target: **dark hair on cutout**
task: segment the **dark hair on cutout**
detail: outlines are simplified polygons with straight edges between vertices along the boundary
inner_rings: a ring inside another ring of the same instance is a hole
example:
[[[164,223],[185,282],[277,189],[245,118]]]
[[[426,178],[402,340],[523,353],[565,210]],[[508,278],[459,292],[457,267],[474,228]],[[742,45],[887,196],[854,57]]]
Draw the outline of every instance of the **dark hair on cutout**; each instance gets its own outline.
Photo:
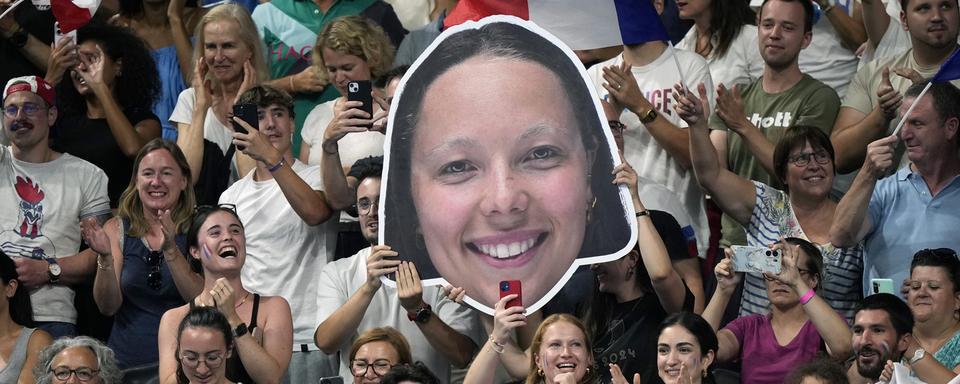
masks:
[[[419,384],[440,384],[440,381],[422,362],[418,361],[412,364],[399,364],[394,366],[387,374],[383,376],[380,382],[382,384],[397,384],[402,382],[409,381]]]
[[[203,225],[209,216],[217,212],[226,212],[234,216],[243,228],[243,223],[234,209],[219,204],[219,206],[199,206],[195,212],[189,228],[186,234],[186,242],[188,250],[199,246],[198,236]]]
[[[954,294],[960,293],[960,261],[955,251],[948,248],[939,248],[937,249],[923,249],[915,253],[912,260],[910,270],[911,274],[916,267],[925,266],[942,268],[952,283]]]
[[[886,312],[899,340],[901,336],[912,332],[914,325],[914,320],[910,309],[905,302],[893,294],[885,293],[878,293],[866,297],[856,306],[854,313],[854,320],[860,311],[869,310],[882,310]]]
[[[18,324],[24,327],[34,327],[35,325],[32,314],[32,307],[29,292],[19,281],[19,276],[16,270],[16,266],[12,259],[0,249],[0,279],[5,287],[12,281],[17,281],[17,288],[13,297],[9,299],[8,306],[8,311],[13,321]]]
[[[237,103],[250,103],[255,104],[258,108],[262,108],[266,109],[272,105],[278,105],[286,109],[291,118],[295,118],[294,105],[294,100],[290,94],[283,90],[269,85],[260,84],[250,88],[239,96]]]
[[[803,0],[774,0],[779,1],[790,3],[795,2],[799,3],[802,7],[804,11],[804,33],[809,33],[812,31],[814,14],[814,10],[812,2]],[[768,3],[773,0],[764,0],[760,8],[759,14],[761,15],[761,21],[762,19],[762,14],[763,10]]]
[[[960,103],[960,89],[948,82],[933,82],[925,97],[932,97],[932,103],[941,124],[952,118],[960,119],[960,108],[956,108]],[[910,97],[915,98],[919,95],[930,81],[925,81],[910,86],[904,94],[904,98]]]
[[[817,358],[794,369],[787,377],[785,381],[786,384],[801,384],[805,378],[810,377],[817,378],[820,382],[828,384],[850,384],[842,365],[838,362],[827,358]]]
[[[790,165],[789,159],[791,151],[798,148],[802,149],[805,144],[809,142],[814,151],[825,150],[829,155],[831,162],[831,168],[832,172],[836,173],[835,150],[828,135],[818,128],[811,126],[798,125],[788,128],[777,143],[774,150],[773,157],[773,165],[775,172],[775,176],[788,192],[790,187],[786,183],[786,177],[787,169]],[[813,158],[809,161],[815,161]]]
[[[155,62],[146,43],[128,28],[101,22],[91,22],[77,30],[77,43],[81,44],[88,41],[93,41],[101,47],[105,56],[121,65],[121,70],[114,81],[113,96],[122,109],[137,108],[146,111],[150,111],[160,92],[160,81]],[[66,75],[57,87],[58,105],[64,113],[73,114],[86,113],[86,102]]]
[[[584,148],[595,151],[594,161],[589,172],[593,176],[589,181],[591,190],[600,202],[620,202],[618,186],[611,183],[610,171],[613,167],[613,160],[609,150],[604,145],[604,123],[596,112],[590,90],[580,74],[579,64],[570,60],[562,49],[536,33],[518,25],[496,21],[476,29],[463,30],[449,36],[425,56],[415,71],[408,75],[403,92],[397,100],[390,146],[392,159],[409,157],[427,89],[435,80],[452,68],[474,57],[510,59],[543,66],[556,77],[565,93],[565,98],[579,128]],[[617,204],[597,204],[591,215],[593,219],[587,223],[584,239],[578,257],[585,257],[612,254],[620,249],[630,238],[629,227],[621,207]],[[403,217],[417,218],[411,193],[411,162],[393,160],[387,170],[389,177],[386,193],[385,216],[394,218]],[[418,222],[411,225],[388,229],[384,242],[393,246],[395,250],[412,258],[423,278],[439,277],[421,241],[418,245]]]
[[[178,327],[177,336],[176,360],[177,362],[177,375],[178,383],[184,384],[189,382],[184,372],[180,359],[180,342],[182,334],[186,328],[208,328],[220,332],[224,339],[224,343],[228,352],[232,349],[234,341],[232,330],[227,319],[219,310],[214,307],[208,307],[198,306],[190,309],[181,321]]]
[[[819,289],[823,279],[823,256],[819,249],[813,244],[806,240],[794,237],[788,237],[784,239],[789,245],[797,245],[807,256],[807,262],[804,266],[797,265],[798,269],[801,267],[816,275],[817,279],[817,286],[813,288],[817,290]]]
[[[735,40],[743,30],[743,26],[748,24],[755,25],[756,21],[756,14],[749,6],[749,2],[740,0],[711,0],[710,8],[710,24],[708,32],[711,36],[716,35],[718,42],[713,49],[712,55],[719,58],[724,57]]]
[[[661,323],[656,334],[661,335],[665,329],[672,326],[678,326],[682,327],[693,334],[700,346],[700,353],[701,357],[706,356],[709,352],[713,350],[715,357],[719,350],[719,345],[717,336],[711,325],[701,316],[692,312],[682,311],[667,316]],[[710,383],[714,382],[712,371],[707,368],[707,375],[703,382]]]

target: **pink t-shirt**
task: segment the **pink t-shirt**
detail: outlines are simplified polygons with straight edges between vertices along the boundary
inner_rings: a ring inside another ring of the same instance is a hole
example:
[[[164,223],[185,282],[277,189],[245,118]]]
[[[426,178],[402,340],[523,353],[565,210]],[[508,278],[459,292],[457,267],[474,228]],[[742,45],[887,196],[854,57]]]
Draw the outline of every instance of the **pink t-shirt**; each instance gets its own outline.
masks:
[[[741,383],[762,384],[766,383],[777,384],[783,383],[787,375],[796,367],[815,358],[822,347],[823,342],[818,332],[812,322],[808,320],[803,326],[795,338],[785,346],[780,346],[777,341],[771,324],[769,315],[761,315],[757,314],[738,318],[729,323],[725,328],[731,331],[738,340],[741,346],[740,356],[742,361],[741,376]]]

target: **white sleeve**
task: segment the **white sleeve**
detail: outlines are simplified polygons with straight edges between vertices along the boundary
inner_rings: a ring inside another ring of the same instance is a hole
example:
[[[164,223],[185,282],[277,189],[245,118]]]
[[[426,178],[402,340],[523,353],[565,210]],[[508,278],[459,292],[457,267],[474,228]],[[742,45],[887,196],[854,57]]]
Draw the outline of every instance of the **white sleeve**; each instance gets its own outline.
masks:
[[[169,121],[175,124],[177,123],[190,124],[192,121],[192,116],[195,106],[195,90],[192,88],[187,88],[179,94],[177,103],[170,116]]]

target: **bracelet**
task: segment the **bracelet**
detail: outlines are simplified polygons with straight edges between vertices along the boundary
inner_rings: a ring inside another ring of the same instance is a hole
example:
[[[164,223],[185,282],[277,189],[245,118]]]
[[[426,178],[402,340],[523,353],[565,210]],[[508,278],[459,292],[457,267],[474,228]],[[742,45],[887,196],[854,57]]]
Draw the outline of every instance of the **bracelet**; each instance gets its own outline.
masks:
[[[636,212],[636,217],[639,218],[643,216],[649,216],[649,211],[647,210],[641,210],[643,211]]]
[[[268,171],[272,174],[279,170],[281,168],[282,168],[285,163],[285,161],[282,157],[281,160],[277,163],[276,164],[269,167],[268,166]]]
[[[102,262],[103,254],[97,254],[96,262],[99,270],[110,270],[111,266],[109,265],[105,266]]]
[[[800,298],[800,303],[803,305],[807,304],[815,295],[815,290],[811,288],[805,295]]]
[[[505,344],[501,344],[497,342],[494,338],[492,334],[491,334],[489,338],[489,340],[492,344],[491,349],[493,349],[495,353],[501,354],[503,353],[505,348]]]
[[[292,93],[296,93],[295,86],[293,79],[293,76],[290,76],[288,77],[289,81],[290,92]]]

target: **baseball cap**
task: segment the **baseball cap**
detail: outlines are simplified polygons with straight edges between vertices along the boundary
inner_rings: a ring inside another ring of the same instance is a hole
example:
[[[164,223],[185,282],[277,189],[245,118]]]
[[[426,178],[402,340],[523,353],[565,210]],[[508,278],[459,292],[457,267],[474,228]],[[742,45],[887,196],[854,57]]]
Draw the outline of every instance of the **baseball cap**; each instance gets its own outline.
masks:
[[[4,89],[3,96],[4,100],[13,93],[24,91],[28,91],[36,94],[46,101],[49,107],[55,105],[56,94],[53,87],[41,77],[37,76],[23,76],[10,79],[7,83]]]

